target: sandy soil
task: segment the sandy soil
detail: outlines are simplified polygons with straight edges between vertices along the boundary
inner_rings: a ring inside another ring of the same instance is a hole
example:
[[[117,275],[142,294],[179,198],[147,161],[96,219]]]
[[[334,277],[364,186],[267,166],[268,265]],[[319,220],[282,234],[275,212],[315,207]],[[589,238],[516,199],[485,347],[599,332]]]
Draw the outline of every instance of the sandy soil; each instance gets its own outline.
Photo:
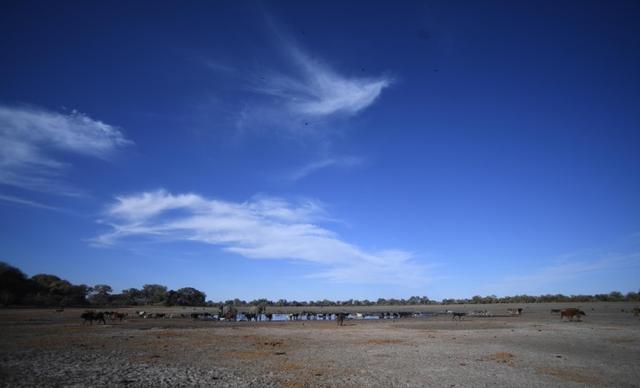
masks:
[[[342,328],[330,321],[265,322],[260,323],[195,321],[188,319],[132,319],[84,326],[79,318],[82,310],[68,309],[61,313],[50,310],[0,310],[0,386],[253,386],[257,387],[354,386],[388,387],[393,386],[477,387],[490,386],[600,386],[623,387],[640,386],[640,319],[627,312],[632,304],[581,304],[587,315],[582,322],[562,322],[557,314],[550,314],[550,309],[567,306],[550,304],[524,305],[525,313],[520,317],[466,318],[460,322],[443,315],[426,318],[374,321],[350,320]],[[510,306],[476,306],[434,306],[434,310],[451,309],[459,312],[486,308],[497,314]]]

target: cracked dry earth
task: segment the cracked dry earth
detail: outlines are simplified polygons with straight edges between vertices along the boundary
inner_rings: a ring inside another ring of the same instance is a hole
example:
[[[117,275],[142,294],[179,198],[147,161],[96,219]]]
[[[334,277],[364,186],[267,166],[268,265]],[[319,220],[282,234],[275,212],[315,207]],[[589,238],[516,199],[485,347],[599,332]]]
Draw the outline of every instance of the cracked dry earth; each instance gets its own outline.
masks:
[[[117,386],[138,387],[175,386],[276,387],[362,386],[381,387],[404,386],[416,387],[551,386],[589,386],[640,387],[640,320],[628,314],[616,313],[615,307],[608,312],[590,314],[581,322],[560,322],[558,315],[549,315],[549,310],[529,311],[520,317],[484,318],[467,318],[461,322],[453,321],[447,316],[376,321],[347,321],[342,328],[330,321],[311,321],[248,323],[200,322],[187,319],[160,320],[140,319],[83,326],[79,318],[81,310],[67,310],[62,314],[47,310],[0,310],[0,385],[9,387],[28,386]]]

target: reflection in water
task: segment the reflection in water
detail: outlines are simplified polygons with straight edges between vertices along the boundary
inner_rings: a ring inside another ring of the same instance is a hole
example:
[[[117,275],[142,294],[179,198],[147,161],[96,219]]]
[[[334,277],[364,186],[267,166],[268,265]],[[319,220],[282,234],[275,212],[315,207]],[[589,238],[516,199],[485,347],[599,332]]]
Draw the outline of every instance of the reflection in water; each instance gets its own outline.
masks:
[[[325,314],[272,314],[272,318],[271,321],[286,321],[299,320],[303,321],[310,320],[330,320],[332,321],[336,319],[336,314]],[[346,319],[353,320],[369,320],[392,319],[393,317],[388,316],[383,318],[380,314],[366,314],[352,313],[347,315]],[[427,318],[433,316],[433,313],[424,312],[413,314],[413,317],[420,318]],[[247,319],[243,313],[238,313],[236,317],[236,321],[246,321]],[[266,314],[260,314],[260,321],[268,321]]]

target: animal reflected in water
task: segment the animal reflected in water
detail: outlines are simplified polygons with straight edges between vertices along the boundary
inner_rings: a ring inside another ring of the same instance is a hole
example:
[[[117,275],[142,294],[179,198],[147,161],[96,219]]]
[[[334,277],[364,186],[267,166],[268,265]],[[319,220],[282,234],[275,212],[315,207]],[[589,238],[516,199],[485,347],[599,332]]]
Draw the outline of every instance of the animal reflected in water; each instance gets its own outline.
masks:
[[[576,317],[578,321],[581,321],[581,316],[586,316],[585,312],[579,309],[575,308],[566,308],[568,309],[564,309],[560,312],[561,320],[563,320],[565,316],[566,317],[567,317],[569,321],[573,321],[573,318]]]

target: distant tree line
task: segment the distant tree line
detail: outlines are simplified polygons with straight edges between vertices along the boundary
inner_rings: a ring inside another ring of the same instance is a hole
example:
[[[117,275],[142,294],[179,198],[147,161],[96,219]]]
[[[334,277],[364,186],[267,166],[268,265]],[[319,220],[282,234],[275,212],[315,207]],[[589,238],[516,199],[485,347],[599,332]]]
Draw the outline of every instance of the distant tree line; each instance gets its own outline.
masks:
[[[54,275],[46,274],[40,274],[28,277],[20,270],[8,264],[0,262],[0,305],[55,306],[74,306],[97,305],[102,306],[111,305],[115,306],[132,305],[164,305],[205,306],[206,294],[192,287],[181,288],[177,290],[168,290],[166,286],[155,284],[144,285],[142,289],[130,288],[114,294],[111,286],[104,284],[99,284],[92,287],[84,284],[75,285]]]
[[[549,294],[537,296],[523,295],[500,297],[493,295],[483,297],[481,296],[474,296],[469,299],[443,299],[441,304],[479,304],[502,303],[537,303],[560,302],[634,302],[640,301],[640,294],[637,292],[629,292],[626,294],[616,291],[606,294],[584,295],[577,295]]]
[[[236,299],[217,302],[207,301],[205,293],[189,286],[171,291],[165,286],[157,284],[146,284],[141,289],[133,288],[126,289],[119,293],[114,293],[111,286],[104,284],[98,284],[91,287],[85,284],[75,285],[54,275],[40,274],[28,278],[21,270],[0,261],[0,305],[53,306],[109,306],[136,306],[153,305],[176,306],[210,306],[231,305],[237,307],[260,306],[381,306],[447,304],[531,303],[560,302],[640,302],[640,293],[630,292],[626,294],[616,291],[607,294],[585,295],[572,295],[554,294],[536,296],[522,295],[499,297],[494,295],[486,296],[474,296],[468,299],[444,299],[440,302],[432,300],[425,296],[413,296],[407,299],[381,298],[374,300],[358,300],[332,301],[327,299],[312,301],[301,301],[281,299],[274,301],[266,299],[259,299],[248,301]]]

